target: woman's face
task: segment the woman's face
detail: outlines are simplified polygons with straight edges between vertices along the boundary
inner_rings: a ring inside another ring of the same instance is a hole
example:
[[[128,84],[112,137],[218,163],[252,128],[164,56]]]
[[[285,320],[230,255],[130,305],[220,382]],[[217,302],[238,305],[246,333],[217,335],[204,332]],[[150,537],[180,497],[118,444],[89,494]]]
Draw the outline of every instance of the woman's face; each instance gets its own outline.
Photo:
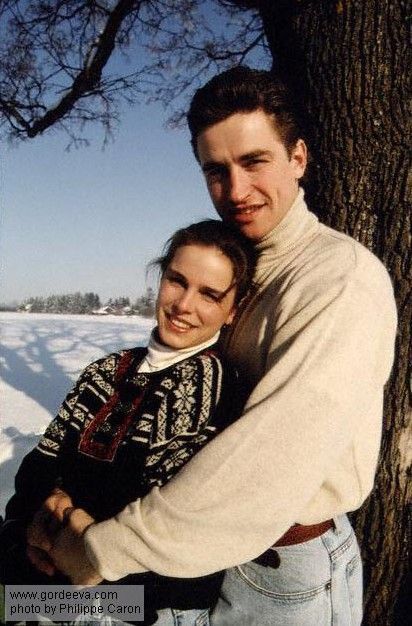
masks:
[[[235,287],[231,287],[234,278],[232,262],[216,247],[191,244],[178,248],[172,260],[162,276],[156,306],[158,332],[162,343],[172,348],[179,349],[195,346],[204,342],[213,337],[222,326],[231,322],[235,311]]]

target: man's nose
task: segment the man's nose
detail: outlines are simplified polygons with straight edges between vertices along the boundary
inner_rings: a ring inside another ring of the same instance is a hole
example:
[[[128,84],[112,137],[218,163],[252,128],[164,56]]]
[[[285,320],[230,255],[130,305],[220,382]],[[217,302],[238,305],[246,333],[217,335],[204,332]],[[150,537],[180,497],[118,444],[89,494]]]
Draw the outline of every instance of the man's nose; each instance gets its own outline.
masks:
[[[240,204],[245,201],[245,200],[249,194],[250,186],[249,178],[247,173],[241,167],[237,167],[230,170],[230,175],[227,182],[228,186],[228,193],[230,200],[234,204]]]

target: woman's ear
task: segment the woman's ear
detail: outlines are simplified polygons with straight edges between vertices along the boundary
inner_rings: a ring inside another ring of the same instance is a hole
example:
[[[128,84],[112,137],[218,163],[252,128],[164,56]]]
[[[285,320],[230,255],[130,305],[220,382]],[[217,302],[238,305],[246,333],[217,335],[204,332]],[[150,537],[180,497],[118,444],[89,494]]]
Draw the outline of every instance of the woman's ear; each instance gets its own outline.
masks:
[[[224,324],[224,326],[227,326],[231,324],[236,314],[237,309],[234,305],[229,313],[227,318]]]

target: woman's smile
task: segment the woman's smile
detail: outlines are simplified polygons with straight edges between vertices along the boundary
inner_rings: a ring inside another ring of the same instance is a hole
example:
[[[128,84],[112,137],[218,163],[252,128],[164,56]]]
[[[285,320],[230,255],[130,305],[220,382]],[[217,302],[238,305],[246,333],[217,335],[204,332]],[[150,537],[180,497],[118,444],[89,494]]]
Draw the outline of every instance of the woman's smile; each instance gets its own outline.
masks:
[[[177,332],[186,332],[191,329],[196,327],[196,326],[183,319],[179,318],[172,314],[165,313],[166,318],[171,326],[175,328]]]

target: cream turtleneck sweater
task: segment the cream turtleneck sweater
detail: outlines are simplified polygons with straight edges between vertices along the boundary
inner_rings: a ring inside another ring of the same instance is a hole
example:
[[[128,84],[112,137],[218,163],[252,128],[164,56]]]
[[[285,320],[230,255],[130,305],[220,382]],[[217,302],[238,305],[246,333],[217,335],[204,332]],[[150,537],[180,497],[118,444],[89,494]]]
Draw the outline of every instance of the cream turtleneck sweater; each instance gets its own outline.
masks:
[[[368,250],[354,240],[323,225],[308,211],[301,190],[282,222],[258,244],[260,255],[256,276],[258,291],[244,308],[226,340],[226,351],[247,377],[252,391],[242,417],[205,447],[169,483],[126,507],[116,518],[91,526],[84,537],[91,564],[107,579],[115,580],[129,573],[150,570],[166,575],[181,577],[199,576],[250,560],[266,550],[294,523],[313,524],[358,508],[372,489],[381,435],[383,388],[391,369],[396,328],[396,312],[390,279],[382,264]]]

